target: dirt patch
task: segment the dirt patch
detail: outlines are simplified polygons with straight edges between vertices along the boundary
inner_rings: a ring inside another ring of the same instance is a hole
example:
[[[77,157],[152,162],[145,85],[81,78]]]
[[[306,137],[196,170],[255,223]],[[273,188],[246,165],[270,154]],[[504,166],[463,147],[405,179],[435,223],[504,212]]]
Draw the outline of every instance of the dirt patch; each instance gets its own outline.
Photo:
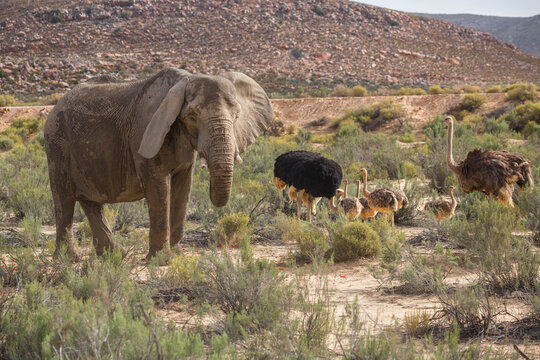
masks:
[[[418,133],[422,131],[426,123],[433,120],[434,116],[446,113],[458,105],[465,94],[445,94],[441,95],[403,96],[379,96],[336,98],[312,98],[290,99],[278,99],[272,100],[275,114],[278,120],[283,121],[285,125],[295,124],[297,128],[308,129],[315,133],[325,134],[333,132],[331,125],[331,119],[344,115],[347,109],[352,109],[372,105],[381,101],[389,99],[402,106],[409,122],[413,127],[413,133]],[[499,111],[508,105],[505,99],[506,94],[500,93],[479,95],[487,99],[478,112],[482,114],[489,114]],[[387,130],[392,131],[398,129],[399,121],[390,122]],[[310,126],[323,118],[328,119],[323,126]]]
[[[19,107],[0,107],[0,132],[8,128],[12,120],[16,118],[23,117],[28,117],[47,116],[53,107],[54,106],[23,106]]]

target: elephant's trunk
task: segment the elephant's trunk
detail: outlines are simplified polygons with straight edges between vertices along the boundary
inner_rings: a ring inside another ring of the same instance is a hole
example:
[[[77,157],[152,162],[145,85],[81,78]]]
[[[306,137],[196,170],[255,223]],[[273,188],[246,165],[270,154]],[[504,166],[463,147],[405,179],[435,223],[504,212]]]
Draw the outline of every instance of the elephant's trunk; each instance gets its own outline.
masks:
[[[222,207],[226,205],[230,197],[232,185],[235,154],[235,150],[234,141],[232,133],[232,122],[222,120],[218,123],[209,125],[209,134],[210,142],[208,164],[210,175],[210,197],[213,204],[218,207]]]

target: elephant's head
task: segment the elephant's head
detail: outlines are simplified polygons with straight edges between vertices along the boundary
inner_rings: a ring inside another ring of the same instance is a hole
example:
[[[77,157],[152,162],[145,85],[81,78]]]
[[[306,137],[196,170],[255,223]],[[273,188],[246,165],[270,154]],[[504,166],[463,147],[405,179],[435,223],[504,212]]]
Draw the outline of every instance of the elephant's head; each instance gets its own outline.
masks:
[[[241,73],[231,72],[219,76],[189,75],[182,78],[169,90],[145,130],[138,153],[146,158],[152,158],[158,154],[169,131],[174,131],[175,150],[179,161],[187,161],[193,159],[183,158],[194,150],[198,152],[202,162],[207,163],[210,174],[210,197],[213,204],[219,207],[226,205],[231,194],[234,160],[241,161],[240,155],[273,121],[273,113],[271,104],[263,89],[251,78]]]

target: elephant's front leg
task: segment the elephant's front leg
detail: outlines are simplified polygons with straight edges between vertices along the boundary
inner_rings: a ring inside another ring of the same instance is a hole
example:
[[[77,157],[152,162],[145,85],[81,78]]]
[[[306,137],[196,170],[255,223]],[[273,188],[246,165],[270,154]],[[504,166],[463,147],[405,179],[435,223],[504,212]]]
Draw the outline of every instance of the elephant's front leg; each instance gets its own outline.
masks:
[[[170,206],[170,224],[171,228],[170,239],[170,244],[171,248],[177,244],[183,238],[188,203],[192,184],[193,164],[192,164],[187,168],[179,171],[172,175],[171,179]]]
[[[149,235],[149,251],[147,257],[149,260],[168,243],[170,233],[169,218],[170,188],[170,175],[163,177],[155,177],[146,182],[145,187],[145,193],[148,205],[149,211],[150,228]]]

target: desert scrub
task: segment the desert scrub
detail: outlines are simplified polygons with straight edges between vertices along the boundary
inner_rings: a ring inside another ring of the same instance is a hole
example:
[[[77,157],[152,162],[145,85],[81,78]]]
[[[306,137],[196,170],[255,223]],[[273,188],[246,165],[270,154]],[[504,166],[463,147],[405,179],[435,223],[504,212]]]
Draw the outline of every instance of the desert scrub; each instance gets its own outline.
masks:
[[[370,106],[347,110],[344,116],[337,120],[339,122],[350,119],[359,123],[363,130],[375,130],[387,122],[403,117],[405,113],[401,105],[395,104],[390,100],[385,100]]]
[[[251,230],[249,226],[249,216],[239,211],[238,213],[230,214],[223,217],[219,220],[214,233],[216,239],[219,245],[225,245],[235,247],[239,246],[243,238],[248,236]]]
[[[244,338],[252,332],[271,329],[282,320],[286,309],[291,305],[288,301],[293,298],[290,287],[287,283],[274,264],[264,259],[233,259],[229,253],[225,251],[219,253],[215,251],[211,254],[201,255],[193,285],[196,301],[207,302],[218,307],[226,315],[223,325],[228,335],[234,338]]]
[[[456,244],[471,250],[478,264],[477,273],[479,279],[488,290],[497,293],[504,293],[518,290],[535,291],[540,287],[538,276],[540,261],[538,255],[534,252],[530,243],[525,239],[513,235],[512,232],[517,228],[521,221],[518,213],[511,208],[504,207],[500,202],[477,199],[467,210],[467,218],[455,218],[447,225],[451,240]]]
[[[418,209],[420,202],[425,195],[425,190],[417,179],[406,180],[406,181],[402,190],[407,197],[408,201],[408,205],[400,209],[394,213],[394,220],[396,224],[409,225],[415,225],[418,217]]]
[[[288,217],[282,213],[278,215],[276,222],[276,226],[279,230],[283,241],[287,243],[295,243],[295,252],[293,254],[297,261],[304,262],[318,262],[324,259],[325,256],[330,247],[327,234],[320,228],[292,217]]]
[[[424,336],[428,331],[430,327],[430,322],[432,315],[431,313],[424,311],[417,310],[405,314],[403,320],[403,326],[406,334],[411,338],[420,337]]]
[[[125,284],[121,290],[123,297],[109,297],[107,293],[97,292],[88,300],[79,299],[66,287],[47,288],[36,281],[27,285],[22,294],[16,296],[12,304],[2,310],[0,321],[0,330],[3,335],[3,340],[0,344],[0,356],[12,359],[38,359],[69,358],[76,359],[121,357],[125,359],[156,358],[160,356],[166,358],[196,356],[203,356],[203,343],[199,335],[189,333],[167,326],[156,317],[151,310],[152,299],[131,284]]]
[[[425,95],[427,94],[425,90],[421,88],[414,88],[406,87],[402,87],[397,91],[397,95]]]
[[[357,85],[351,88],[349,88],[344,85],[337,85],[334,89],[333,95],[337,97],[362,97],[367,95],[367,91],[363,86],[359,85]]]
[[[42,219],[44,223],[51,223],[54,217],[52,197],[49,187],[48,170],[46,157],[41,144],[35,139],[27,143],[15,146],[12,151],[0,157],[0,189],[5,189],[8,195],[6,201],[7,209],[15,214],[18,218],[22,219],[26,216],[31,216]]]
[[[58,102],[63,96],[63,94],[55,93],[53,93],[49,95],[45,97],[45,98],[43,101],[45,105],[56,105]]]
[[[485,102],[485,98],[483,96],[476,94],[468,94],[463,97],[457,108],[459,110],[472,112],[480,108],[481,105]]]
[[[484,91],[487,93],[498,93],[502,92],[502,87],[499,85],[496,85],[489,87]]]
[[[527,124],[531,123],[535,124],[540,125],[540,102],[535,102],[528,101],[523,104],[521,104],[510,110],[505,113],[498,118],[497,121],[506,122],[512,130],[519,131],[523,131]]]
[[[530,101],[535,101],[537,98],[537,90],[535,84],[531,83],[517,83],[519,84],[514,84],[507,87],[503,90],[507,94],[506,97],[509,100],[521,102]]]
[[[1,136],[0,137],[0,151],[6,151],[11,150],[14,146],[15,143],[13,139],[7,136],[3,135]]]
[[[337,262],[352,260],[362,257],[371,257],[378,254],[381,249],[381,244],[380,239],[377,233],[371,229],[368,225],[358,221],[354,221],[346,224],[336,230],[333,237],[332,252],[334,260]]]
[[[12,95],[8,95],[6,94],[4,95],[0,95],[0,107],[12,106],[14,104],[15,100],[15,99]]]
[[[199,256],[195,254],[185,253],[183,254],[179,254],[173,257],[171,260],[165,276],[165,278],[169,285],[179,287],[187,287],[191,285],[195,276],[195,272],[197,269]]]
[[[439,86],[437,85],[433,85],[428,88],[428,93],[432,95],[444,94],[447,92]]]
[[[410,132],[406,132],[397,139],[400,141],[406,143],[410,143],[418,141],[415,135]]]

